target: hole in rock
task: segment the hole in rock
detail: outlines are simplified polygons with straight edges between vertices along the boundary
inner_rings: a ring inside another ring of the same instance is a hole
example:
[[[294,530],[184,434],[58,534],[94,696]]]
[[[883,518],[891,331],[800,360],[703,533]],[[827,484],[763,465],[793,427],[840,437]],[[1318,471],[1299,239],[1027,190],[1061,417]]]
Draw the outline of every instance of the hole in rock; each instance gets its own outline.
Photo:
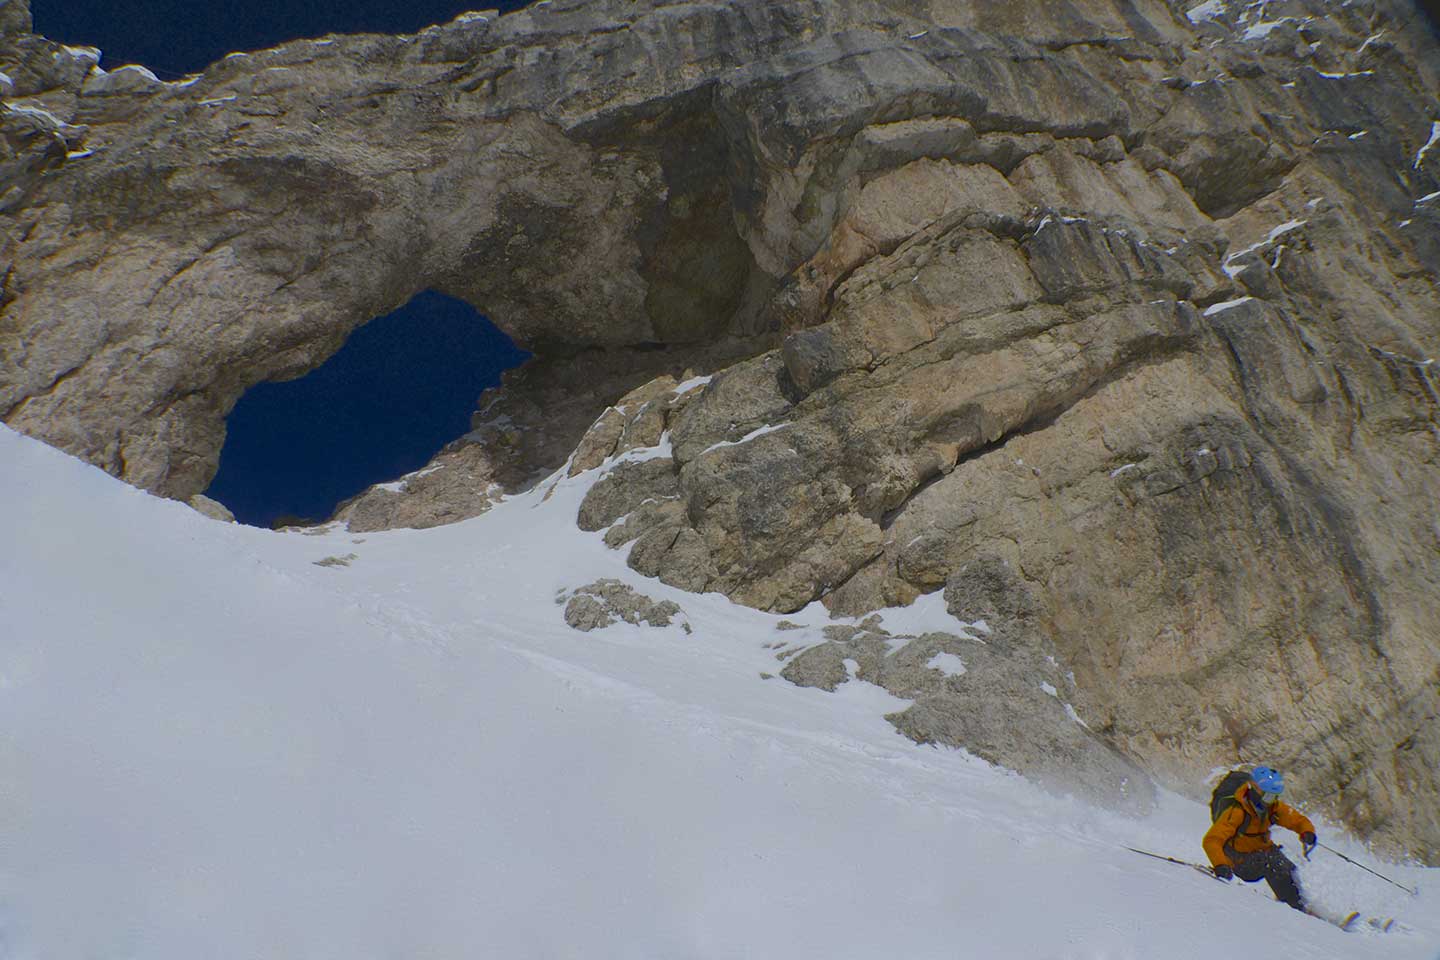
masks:
[[[342,348],[320,367],[296,381],[257,384],[240,399],[227,421],[227,436],[216,475],[205,495],[225,504],[240,522],[258,526],[329,518],[339,503],[375,483],[389,481],[422,467],[442,446],[466,433],[480,393],[499,384],[502,372],[519,366],[531,356],[465,302],[426,291],[395,312],[376,319],[356,330]]]

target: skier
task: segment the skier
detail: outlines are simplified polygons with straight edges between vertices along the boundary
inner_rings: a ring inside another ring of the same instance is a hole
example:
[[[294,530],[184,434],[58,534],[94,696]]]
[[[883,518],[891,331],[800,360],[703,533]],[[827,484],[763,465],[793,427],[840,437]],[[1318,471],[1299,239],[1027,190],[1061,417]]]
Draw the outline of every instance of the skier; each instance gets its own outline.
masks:
[[[1259,766],[1250,771],[1235,771],[1222,780],[1212,799],[1212,825],[1202,841],[1216,878],[1227,881],[1234,875],[1247,882],[1267,881],[1277,899],[1298,910],[1306,911],[1295,874],[1296,867],[1270,838],[1270,828],[1276,823],[1298,834],[1306,858],[1317,843],[1315,828],[1309,819],[1279,799],[1284,787],[1282,774],[1268,767]]]

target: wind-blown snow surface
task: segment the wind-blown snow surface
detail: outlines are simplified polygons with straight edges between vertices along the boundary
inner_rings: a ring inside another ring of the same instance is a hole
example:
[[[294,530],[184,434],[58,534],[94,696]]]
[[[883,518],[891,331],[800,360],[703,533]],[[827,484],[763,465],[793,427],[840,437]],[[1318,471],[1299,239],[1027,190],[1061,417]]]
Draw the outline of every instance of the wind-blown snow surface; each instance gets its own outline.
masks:
[[[1416,900],[1325,853],[1303,875],[1323,904],[1401,916],[1407,931],[1346,933],[1275,904],[1261,888],[1230,885],[1120,849],[1127,844],[1194,860],[1208,819],[1203,806],[1167,795],[1159,813],[1141,823],[1055,796],[961,753],[911,745],[881,718],[902,703],[857,680],[832,695],[771,679],[776,617],[638,580],[598,538],[574,529],[575,508],[593,474],[559,482],[547,503],[538,490],[463,524],[419,532],[283,534],[215,523],[0,427],[0,958],[24,958],[586,958],[1214,958],[1217,940],[1265,958],[1434,958],[1440,939],[1437,872],[1380,863],[1327,827],[1321,839],[1423,891]],[[605,574],[682,604],[694,633],[620,625],[585,635],[566,628],[555,596]],[[314,560],[354,553],[350,566],[317,567]],[[824,617],[815,609],[792,619],[815,627]]]

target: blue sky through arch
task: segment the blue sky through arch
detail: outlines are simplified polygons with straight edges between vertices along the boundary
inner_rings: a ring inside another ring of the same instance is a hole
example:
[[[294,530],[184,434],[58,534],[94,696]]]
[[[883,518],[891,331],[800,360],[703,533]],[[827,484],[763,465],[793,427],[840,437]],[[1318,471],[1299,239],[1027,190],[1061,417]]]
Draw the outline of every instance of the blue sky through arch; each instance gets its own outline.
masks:
[[[227,421],[228,434],[217,475],[206,494],[228,506],[243,523],[266,527],[285,515],[324,520],[339,502],[374,483],[386,481],[422,467],[440,447],[464,434],[481,391],[499,384],[501,373],[522,364],[529,354],[516,347],[507,336],[466,303],[428,291],[398,310],[362,326],[327,363],[296,381],[260,384],[245,393]]]

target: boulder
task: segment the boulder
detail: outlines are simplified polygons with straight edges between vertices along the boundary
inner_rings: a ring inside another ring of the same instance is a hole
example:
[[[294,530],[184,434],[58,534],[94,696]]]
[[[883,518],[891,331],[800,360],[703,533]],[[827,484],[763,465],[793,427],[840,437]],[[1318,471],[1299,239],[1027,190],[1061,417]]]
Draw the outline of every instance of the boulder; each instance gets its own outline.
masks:
[[[635,625],[645,623],[652,627],[669,627],[674,617],[684,614],[679,605],[671,601],[654,601],[617,580],[603,579],[574,590],[566,603],[564,614],[567,624],[582,632],[607,627],[621,621]],[[688,634],[691,630],[688,622],[682,622],[682,626]]]
[[[223,522],[231,523],[235,522],[235,515],[221,503],[203,495],[197,495],[192,497],[187,501],[188,505],[206,517]]]

